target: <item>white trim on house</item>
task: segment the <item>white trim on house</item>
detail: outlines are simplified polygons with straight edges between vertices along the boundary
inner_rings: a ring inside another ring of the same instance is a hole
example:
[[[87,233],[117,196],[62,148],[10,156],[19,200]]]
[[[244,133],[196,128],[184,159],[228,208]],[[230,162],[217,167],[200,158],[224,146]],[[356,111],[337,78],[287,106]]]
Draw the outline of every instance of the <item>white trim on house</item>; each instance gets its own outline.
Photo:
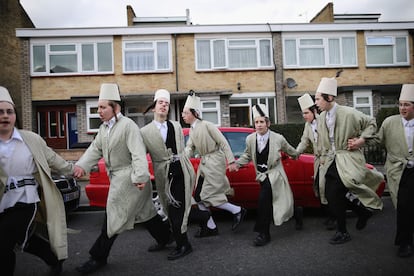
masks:
[[[29,28],[20,28],[16,29],[16,37],[27,37],[31,38],[40,37],[61,37],[84,36],[131,35],[169,34],[192,34],[215,33],[262,33],[285,32],[307,32],[336,31],[383,30],[409,30],[414,29],[414,21],[401,22],[355,23],[350,24],[342,23],[325,23],[321,24],[317,23],[285,24],[253,24],[207,25],[193,25],[185,26],[136,28],[137,27],[111,27],[89,28],[47,28],[41,29]]]

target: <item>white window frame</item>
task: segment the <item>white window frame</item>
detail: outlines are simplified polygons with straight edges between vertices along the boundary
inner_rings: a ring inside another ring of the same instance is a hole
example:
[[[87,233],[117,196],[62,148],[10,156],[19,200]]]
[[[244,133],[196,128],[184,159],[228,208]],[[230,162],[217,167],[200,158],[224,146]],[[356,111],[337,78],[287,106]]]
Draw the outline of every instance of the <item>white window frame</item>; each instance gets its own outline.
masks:
[[[273,45],[271,36],[254,35],[242,36],[234,36],[230,35],[226,36],[222,36],[196,35],[194,40],[195,56],[195,71],[206,71],[229,70],[233,71],[238,70],[255,70],[272,69],[274,68],[273,57]],[[230,50],[236,50],[240,49],[255,49],[256,53],[256,66],[251,66],[231,67],[229,59]],[[210,61],[209,68],[201,68],[198,62],[199,55],[198,46],[198,41],[204,41],[209,42],[209,57],[207,57]],[[268,60],[269,64],[262,64],[261,43],[262,40],[268,41],[269,45]],[[223,55],[218,58],[215,54],[215,46],[217,42],[223,42],[225,47]],[[233,43],[242,42],[245,41],[251,41],[255,43],[251,45],[230,45]],[[220,57],[220,66],[215,62]]]
[[[201,114],[200,114],[203,119],[205,120],[204,115],[206,113],[216,113],[217,115],[217,122],[215,122],[209,121],[211,122],[215,125],[217,126],[221,126],[221,113],[220,98],[216,97],[208,97],[204,98],[201,98],[201,106],[200,110]],[[214,103],[215,105],[215,107],[206,107],[205,105],[210,103]]]
[[[399,66],[406,66],[410,65],[409,44],[409,37],[408,32],[404,31],[396,32],[371,32],[365,31],[365,44],[366,66],[369,67],[376,67]],[[392,63],[368,63],[369,46],[392,46]],[[402,62],[397,61],[397,39],[405,39],[405,53],[406,61],[400,61]],[[384,38],[383,42],[379,41]],[[384,41],[388,39],[388,42]]]
[[[372,91],[368,90],[356,90],[354,91],[353,92],[353,98],[354,108],[358,110],[360,109],[358,108],[365,108],[369,107],[370,113],[371,114],[366,114],[372,117],[373,115],[373,106]],[[363,103],[359,104],[358,101],[359,98],[368,98],[368,103]]]
[[[335,33],[290,33],[282,34],[283,48],[283,60],[284,68],[290,69],[307,68],[334,68],[343,67],[350,68],[358,66],[357,43],[357,37],[356,32],[337,32]],[[301,50],[305,50],[308,49],[323,49],[323,64],[315,65],[301,65],[300,54]],[[332,40],[339,40],[339,63],[331,63],[330,60],[330,52],[336,49],[330,49],[330,44],[328,43]],[[287,55],[288,48],[286,45],[287,41],[295,41],[295,59],[294,63],[288,64]],[[300,42],[306,40],[322,40],[322,44],[318,45],[304,45]],[[351,51],[354,53],[353,62],[349,63],[345,63],[345,57],[346,51]],[[344,48],[345,39],[354,39],[354,47],[346,50]]]
[[[41,39],[32,39],[30,42],[30,64],[31,76],[51,76],[74,75],[113,74],[114,70],[113,45],[113,37],[97,37],[92,40],[83,38],[63,39],[53,39],[49,40]],[[57,72],[51,73],[51,69],[50,60],[51,56],[58,56],[61,55],[76,55],[76,70],[73,72]],[[98,62],[98,43],[109,43],[111,50],[111,70],[99,71]],[[82,65],[82,45],[93,45],[93,55],[94,62],[92,70],[83,70]],[[34,67],[34,57],[35,59],[33,48],[36,47],[44,47],[44,71],[36,71]],[[51,46],[64,46],[67,45],[73,45],[75,46],[73,51],[51,51]]]
[[[89,133],[97,133],[99,129],[99,127],[97,128],[91,128],[90,119],[94,118],[95,120],[96,118],[100,119],[99,114],[97,113],[91,113],[90,110],[92,108],[98,108],[98,100],[87,100],[85,105],[86,107],[86,113],[87,131]]]
[[[132,37],[124,37],[122,43],[123,70],[123,73],[127,74],[146,73],[165,73],[172,72],[172,45],[171,36],[144,37],[139,38],[134,36]],[[154,68],[149,70],[140,69],[136,70],[127,70],[126,59],[126,52],[138,52],[140,51],[153,51],[153,56]],[[158,68],[158,43],[167,43],[168,58],[168,64],[167,68]],[[151,44],[151,47],[145,48],[127,48],[127,44],[142,43]]]

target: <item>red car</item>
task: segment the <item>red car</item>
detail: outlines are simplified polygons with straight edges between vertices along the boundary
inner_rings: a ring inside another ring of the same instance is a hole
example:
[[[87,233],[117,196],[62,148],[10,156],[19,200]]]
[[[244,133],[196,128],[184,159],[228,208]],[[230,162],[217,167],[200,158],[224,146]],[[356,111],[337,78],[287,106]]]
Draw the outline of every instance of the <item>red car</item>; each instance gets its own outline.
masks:
[[[314,157],[310,154],[301,154],[297,160],[291,158],[282,152],[282,162],[293,192],[296,206],[311,207],[320,207],[319,199],[315,197],[313,190],[313,163]],[[253,164],[251,163],[239,169],[239,172],[231,172],[227,171],[227,176],[234,191],[234,195],[229,196],[229,201],[247,208],[257,208],[257,203],[260,187],[259,183],[255,180],[256,176]],[[109,188],[109,180],[106,173],[104,161],[102,158],[98,164],[97,168],[90,173],[90,182],[85,189],[91,206],[96,206],[105,207]],[[236,158],[237,158],[244,152],[246,137],[255,130],[251,128],[227,127],[221,127],[220,130],[228,141]],[[190,159],[196,171],[197,170],[200,160],[197,156]],[[385,182],[382,182],[376,193],[381,196],[385,187]],[[149,155],[147,155],[152,179],[153,181],[152,164]],[[189,129],[184,129],[183,132],[186,138],[188,137]],[[368,168],[372,169],[373,165],[367,164]]]

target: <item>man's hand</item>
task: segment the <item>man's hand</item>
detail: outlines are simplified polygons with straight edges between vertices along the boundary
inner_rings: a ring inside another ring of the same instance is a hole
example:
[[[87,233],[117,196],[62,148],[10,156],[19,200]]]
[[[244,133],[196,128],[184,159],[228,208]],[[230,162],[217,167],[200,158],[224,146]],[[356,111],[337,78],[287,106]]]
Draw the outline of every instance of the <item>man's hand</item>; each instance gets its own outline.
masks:
[[[238,171],[240,166],[236,163],[233,163],[228,165],[228,170],[231,172],[236,172]]]
[[[147,183],[134,183],[134,184],[139,190],[143,190],[146,184]]]
[[[73,171],[73,175],[75,178],[79,178],[85,175],[86,174],[84,169],[80,167],[75,165]]]
[[[361,148],[365,143],[365,139],[361,137],[357,138],[352,138],[348,139],[348,144],[347,142],[348,148],[346,148],[350,151],[355,150],[357,150]]]

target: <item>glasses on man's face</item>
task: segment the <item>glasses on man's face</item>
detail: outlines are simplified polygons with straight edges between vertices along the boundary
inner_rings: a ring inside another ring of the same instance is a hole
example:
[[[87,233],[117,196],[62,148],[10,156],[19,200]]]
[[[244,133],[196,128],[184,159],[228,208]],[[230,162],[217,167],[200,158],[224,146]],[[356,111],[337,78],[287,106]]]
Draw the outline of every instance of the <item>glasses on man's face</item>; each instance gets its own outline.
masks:
[[[14,115],[15,113],[14,109],[0,109],[0,115],[6,115],[4,114],[10,115]]]
[[[184,111],[180,114],[183,116],[189,115],[192,113],[190,112]]]

